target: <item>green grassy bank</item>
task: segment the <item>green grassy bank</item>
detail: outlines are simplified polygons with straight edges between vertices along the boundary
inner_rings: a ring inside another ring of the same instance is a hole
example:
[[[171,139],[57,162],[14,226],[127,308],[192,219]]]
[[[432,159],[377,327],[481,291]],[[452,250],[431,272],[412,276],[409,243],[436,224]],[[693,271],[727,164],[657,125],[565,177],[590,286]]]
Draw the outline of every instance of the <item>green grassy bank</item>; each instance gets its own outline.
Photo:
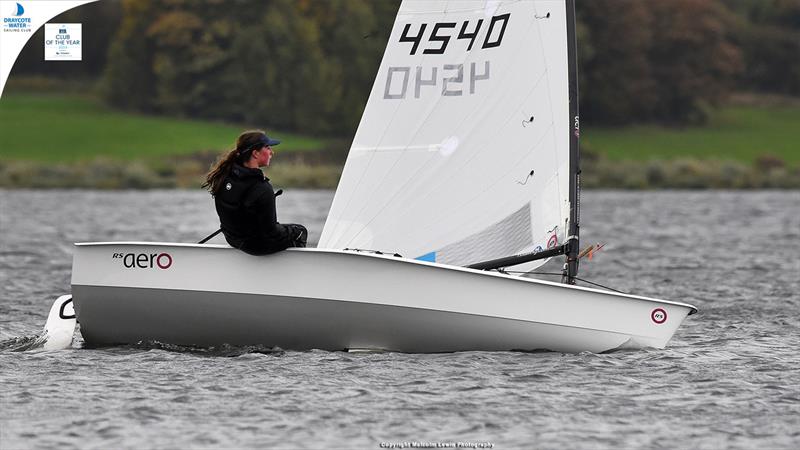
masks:
[[[204,174],[217,156],[232,146],[236,136],[250,126],[127,113],[111,109],[87,94],[6,92],[0,100],[0,187],[81,188],[102,188],[199,187]],[[712,115],[709,125],[703,127],[677,128],[642,126],[615,128],[584,127],[582,136],[583,154],[583,182],[585,187],[642,189],[656,188],[800,188],[800,141],[793,136],[794,129],[800,122],[800,101],[777,104],[740,104],[721,109]],[[280,186],[332,188],[337,184],[348,142],[316,138],[269,129],[267,123],[267,131],[283,140],[269,176]]]
[[[0,100],[0,134],[2,141],[1,161],[15,160],[36,161],[51,163],[90,161],[99,158],[114,160],[144,160],[194,154],[205,151],[220,152],[232,147],[238,134],[245,129],[257,127],[225,124],[214,122],[132,114],[116,111],[87,96],[77,95],[18,93],[5,93]],[[311,151],[323,149],[325,140],[267,129],[269,133],[283,139],[279,151]]]
[[[777,105],[747,106],[733,106],[722,109],[712,115],[709,123],[701,127],[673,128],[658,126],[636,126],[616,128],[588,128],[583,130],[582,138],[587,148],[599,153],[614,161],[631,160],[640,161],[690,158],[704,160],[725,160],[751,164],[768,155],[781,160],[792,167],[800,164],[800,141],[795,134],[800,124],[800,106]]]
[[[265,126],[237,125],[206,121],[127,113],[109,108],[91,96],[79,93],[67,94],[47,93],[5,93],[0,100],[0,187],[133,189],[178,187],[197,188],[202,184],[203,176],[218,156],[233,146],[236,138],[243,130]],[[342,143],[267,128],[268,133],[282,140],[276,160],[282,162],[270,170],[271,179],[283,186],[330,188],[336,186],[341,169],[341,163],[324,160],[320,163],[318,155]]]

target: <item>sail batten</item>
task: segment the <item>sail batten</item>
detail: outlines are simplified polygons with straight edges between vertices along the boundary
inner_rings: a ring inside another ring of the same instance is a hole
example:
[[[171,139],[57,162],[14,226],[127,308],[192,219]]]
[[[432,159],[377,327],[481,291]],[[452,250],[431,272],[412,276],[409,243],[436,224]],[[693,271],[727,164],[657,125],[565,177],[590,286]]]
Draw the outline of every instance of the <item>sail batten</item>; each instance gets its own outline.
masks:
[[[551,248],[565,243],[570,217],[570,119],[568,75],[567,1],[563,0],[501,1],[454,0],[450,1],[405,0],[400,7],[383,59],[350,152],[320,242],[320,248],[368,248],[428,259],[442,264],[465,265],[502,256]]]

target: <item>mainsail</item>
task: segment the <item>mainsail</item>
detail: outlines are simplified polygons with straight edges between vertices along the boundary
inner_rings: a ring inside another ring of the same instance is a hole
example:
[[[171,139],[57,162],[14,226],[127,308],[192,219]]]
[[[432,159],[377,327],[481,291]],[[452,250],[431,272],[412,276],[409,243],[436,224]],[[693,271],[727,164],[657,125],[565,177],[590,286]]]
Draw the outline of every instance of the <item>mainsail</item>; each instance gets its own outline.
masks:
[[[449,1],[403,0],[376,79],[354,140],[322,235],[319,247],[378,250],[449,265],[461,265],[561,246],[576,231],[577,209],[577,126],[576,102],[570,109],[570,98],[577,96],[574,73],[574,6],[572,0],[531,0],[517,1],[455,0]]]

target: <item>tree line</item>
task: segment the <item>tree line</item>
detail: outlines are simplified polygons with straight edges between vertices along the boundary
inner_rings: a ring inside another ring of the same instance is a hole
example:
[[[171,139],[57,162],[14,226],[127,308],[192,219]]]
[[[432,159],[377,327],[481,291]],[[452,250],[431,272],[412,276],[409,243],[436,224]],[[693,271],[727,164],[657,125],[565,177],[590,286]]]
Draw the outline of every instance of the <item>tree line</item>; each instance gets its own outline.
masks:
[[[103,0],[62,14],[52,21],[83,22],[84,63],[43,62],[40,37],[34,36],[17,61],[13,73],[96,78],[106,102],[130,111],[241,122],[322,135],[351,136],[357,126],[400,3],[396,0],[206,0],[202,2],[182,0]],[[585,124],[665,123],[670,124],[703,123],[711,110],[737,89],[800,96],[800,0],[577,0],[581,113]]]

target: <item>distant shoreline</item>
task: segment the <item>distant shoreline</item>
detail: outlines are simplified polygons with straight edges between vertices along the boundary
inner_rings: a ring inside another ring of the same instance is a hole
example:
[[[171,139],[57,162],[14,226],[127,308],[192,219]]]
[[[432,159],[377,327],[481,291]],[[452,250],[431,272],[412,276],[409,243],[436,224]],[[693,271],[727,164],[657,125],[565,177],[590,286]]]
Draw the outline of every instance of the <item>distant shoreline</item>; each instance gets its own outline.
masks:
[[[582,162],[582,188],[641,190],[664,189],[800,189],[800,167],[787,167],[780,162],[766,159],[752,166],[733,161],[700,160],[688,158],[666,161],[612,161],[601,158],[591,157]],[[200,158],[187,158],[165,164],[145,161],[125,161],[102,159],[81,163],[66,163],[48,164],[32,161],[0,161],[0,188],[13,189],[104,189],[108,190],[131,189],[187,189],[200,188],[210,163]],[[336,189],[344,164],[330,161],[306,161],[302,159],[288,158],[270,168],[267,173],[275,186],[320,189]]]
[[[249,126],[120,111],[106,105],[86,91],[65,89],[30,91],[48,80],[28,80],[30,87],[20,86],[16,92],[6,91],[0,103],[0,130],[7,142],[19,143],[4,149],[0,159],[0,188],[62,188],[113,189],[199,188],[206,172],[215,159],[230,147],[235,135]],[[582,187],[587,188],[628,189],[800,189],[800,160],[794,144],[793,126],[800,121],[800,98],[739,93],[728,106],[715,110],[707,125],[679,128],[656,125],[634,125],[613,128],[585,126],[581,135]],[[284,141],[268,174],[277,186],[332,189],[337,186],[350,144],[348,137],[316,137],[269,129]],[[48,123],[48,133],[41,133],[41,123]],[[57,136],[57,151],[53,151],[52,136]],[[344,135],[351,136],[351,131],[342,130]]]

